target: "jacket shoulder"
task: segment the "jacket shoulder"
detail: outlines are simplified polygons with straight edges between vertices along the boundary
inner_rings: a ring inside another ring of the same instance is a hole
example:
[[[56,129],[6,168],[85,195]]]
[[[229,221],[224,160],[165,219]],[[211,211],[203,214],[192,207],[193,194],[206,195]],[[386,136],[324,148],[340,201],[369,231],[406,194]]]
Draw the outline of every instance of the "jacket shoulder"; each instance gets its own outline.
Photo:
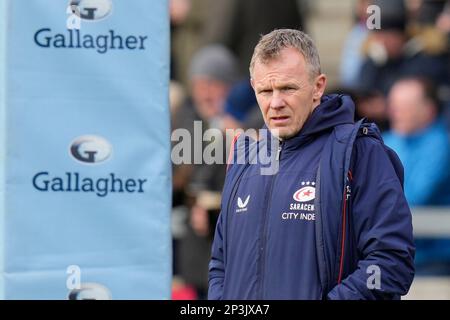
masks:
[[[383,171],[377,173],[381,175],[387,174],[386,178],[389,177],[393,178],[397,177],[403,187],[404,179],[404,169],[401,161],[396,152],[386,145],[381,137],[382,136],[358,135],[355,141],[352,156],[352,160],[351,169],[359,168],[359,171],[371,172],[368,168],[362,169],[363,166],[369,166],[376,167]]]

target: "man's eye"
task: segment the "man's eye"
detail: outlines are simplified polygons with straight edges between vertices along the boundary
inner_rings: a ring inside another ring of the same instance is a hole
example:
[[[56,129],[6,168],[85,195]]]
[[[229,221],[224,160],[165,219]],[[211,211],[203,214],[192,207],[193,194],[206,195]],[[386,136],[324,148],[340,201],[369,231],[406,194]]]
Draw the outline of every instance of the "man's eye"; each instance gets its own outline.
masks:
[[[263,94],[269,94],[273,91],[269,89],[264,89],[266,90],[262,90],[258,93]]]

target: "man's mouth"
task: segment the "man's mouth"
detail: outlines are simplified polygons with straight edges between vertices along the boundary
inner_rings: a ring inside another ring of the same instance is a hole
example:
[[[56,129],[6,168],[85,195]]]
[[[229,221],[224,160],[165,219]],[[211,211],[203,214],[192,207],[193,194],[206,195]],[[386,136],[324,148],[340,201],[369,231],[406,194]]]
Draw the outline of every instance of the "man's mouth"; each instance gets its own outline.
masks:
[[[274,123],[276,125],[283,125],[287,123],[289,121],[290,117],[288,116],[275,116],[270,118],[273,124]]]

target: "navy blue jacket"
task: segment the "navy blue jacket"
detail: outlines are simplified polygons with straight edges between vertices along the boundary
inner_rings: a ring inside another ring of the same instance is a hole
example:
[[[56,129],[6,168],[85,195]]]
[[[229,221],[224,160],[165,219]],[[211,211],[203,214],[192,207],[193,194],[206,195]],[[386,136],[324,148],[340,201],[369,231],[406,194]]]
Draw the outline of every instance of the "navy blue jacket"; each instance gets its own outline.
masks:
[[[355,127],[353,122],[354,104],[348,96],[325,96],[297,135],[281,143],[278,151],[271,154],[278,164],[276,174],[261,174],[263,165],[259,163],[231,164],[228,170],[222,196],[222,209],[216,228],[209,271],[209,299],[394,299],[407,293],[414,274],[414,247],[412,233],[411,214],[403,193],[401,165],[396,157],[387,151],[373,126],[364,130],[365,135],[351,129]],[[248,153],[255,148],[270,151],[274,137],[269,136],[251,144],[246,138],[239,139],[234,150],[235,156],[241,147]],[[348,147],[348,138],[353,134],[354,146]]]

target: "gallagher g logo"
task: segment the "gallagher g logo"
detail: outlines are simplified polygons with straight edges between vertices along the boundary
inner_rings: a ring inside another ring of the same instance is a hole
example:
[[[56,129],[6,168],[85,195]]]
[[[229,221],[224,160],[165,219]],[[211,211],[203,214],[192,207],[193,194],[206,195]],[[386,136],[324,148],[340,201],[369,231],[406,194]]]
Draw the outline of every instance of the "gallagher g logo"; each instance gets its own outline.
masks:
[[[99,20],[103,19],[110,15],[112,11],[112,0],[72,0],[68,2],[71,9],[72,7],[72,12],[80,17],[81,19],[90,21]]]
[[[85,164],[94,164],[102,162],[106,160],[111,156],[112,152],[112,147],[110,143],[105,139],[99,136],[91,135],[87,135],[76,138],[71,144],[70,147],[70,154],[77,160]]]

